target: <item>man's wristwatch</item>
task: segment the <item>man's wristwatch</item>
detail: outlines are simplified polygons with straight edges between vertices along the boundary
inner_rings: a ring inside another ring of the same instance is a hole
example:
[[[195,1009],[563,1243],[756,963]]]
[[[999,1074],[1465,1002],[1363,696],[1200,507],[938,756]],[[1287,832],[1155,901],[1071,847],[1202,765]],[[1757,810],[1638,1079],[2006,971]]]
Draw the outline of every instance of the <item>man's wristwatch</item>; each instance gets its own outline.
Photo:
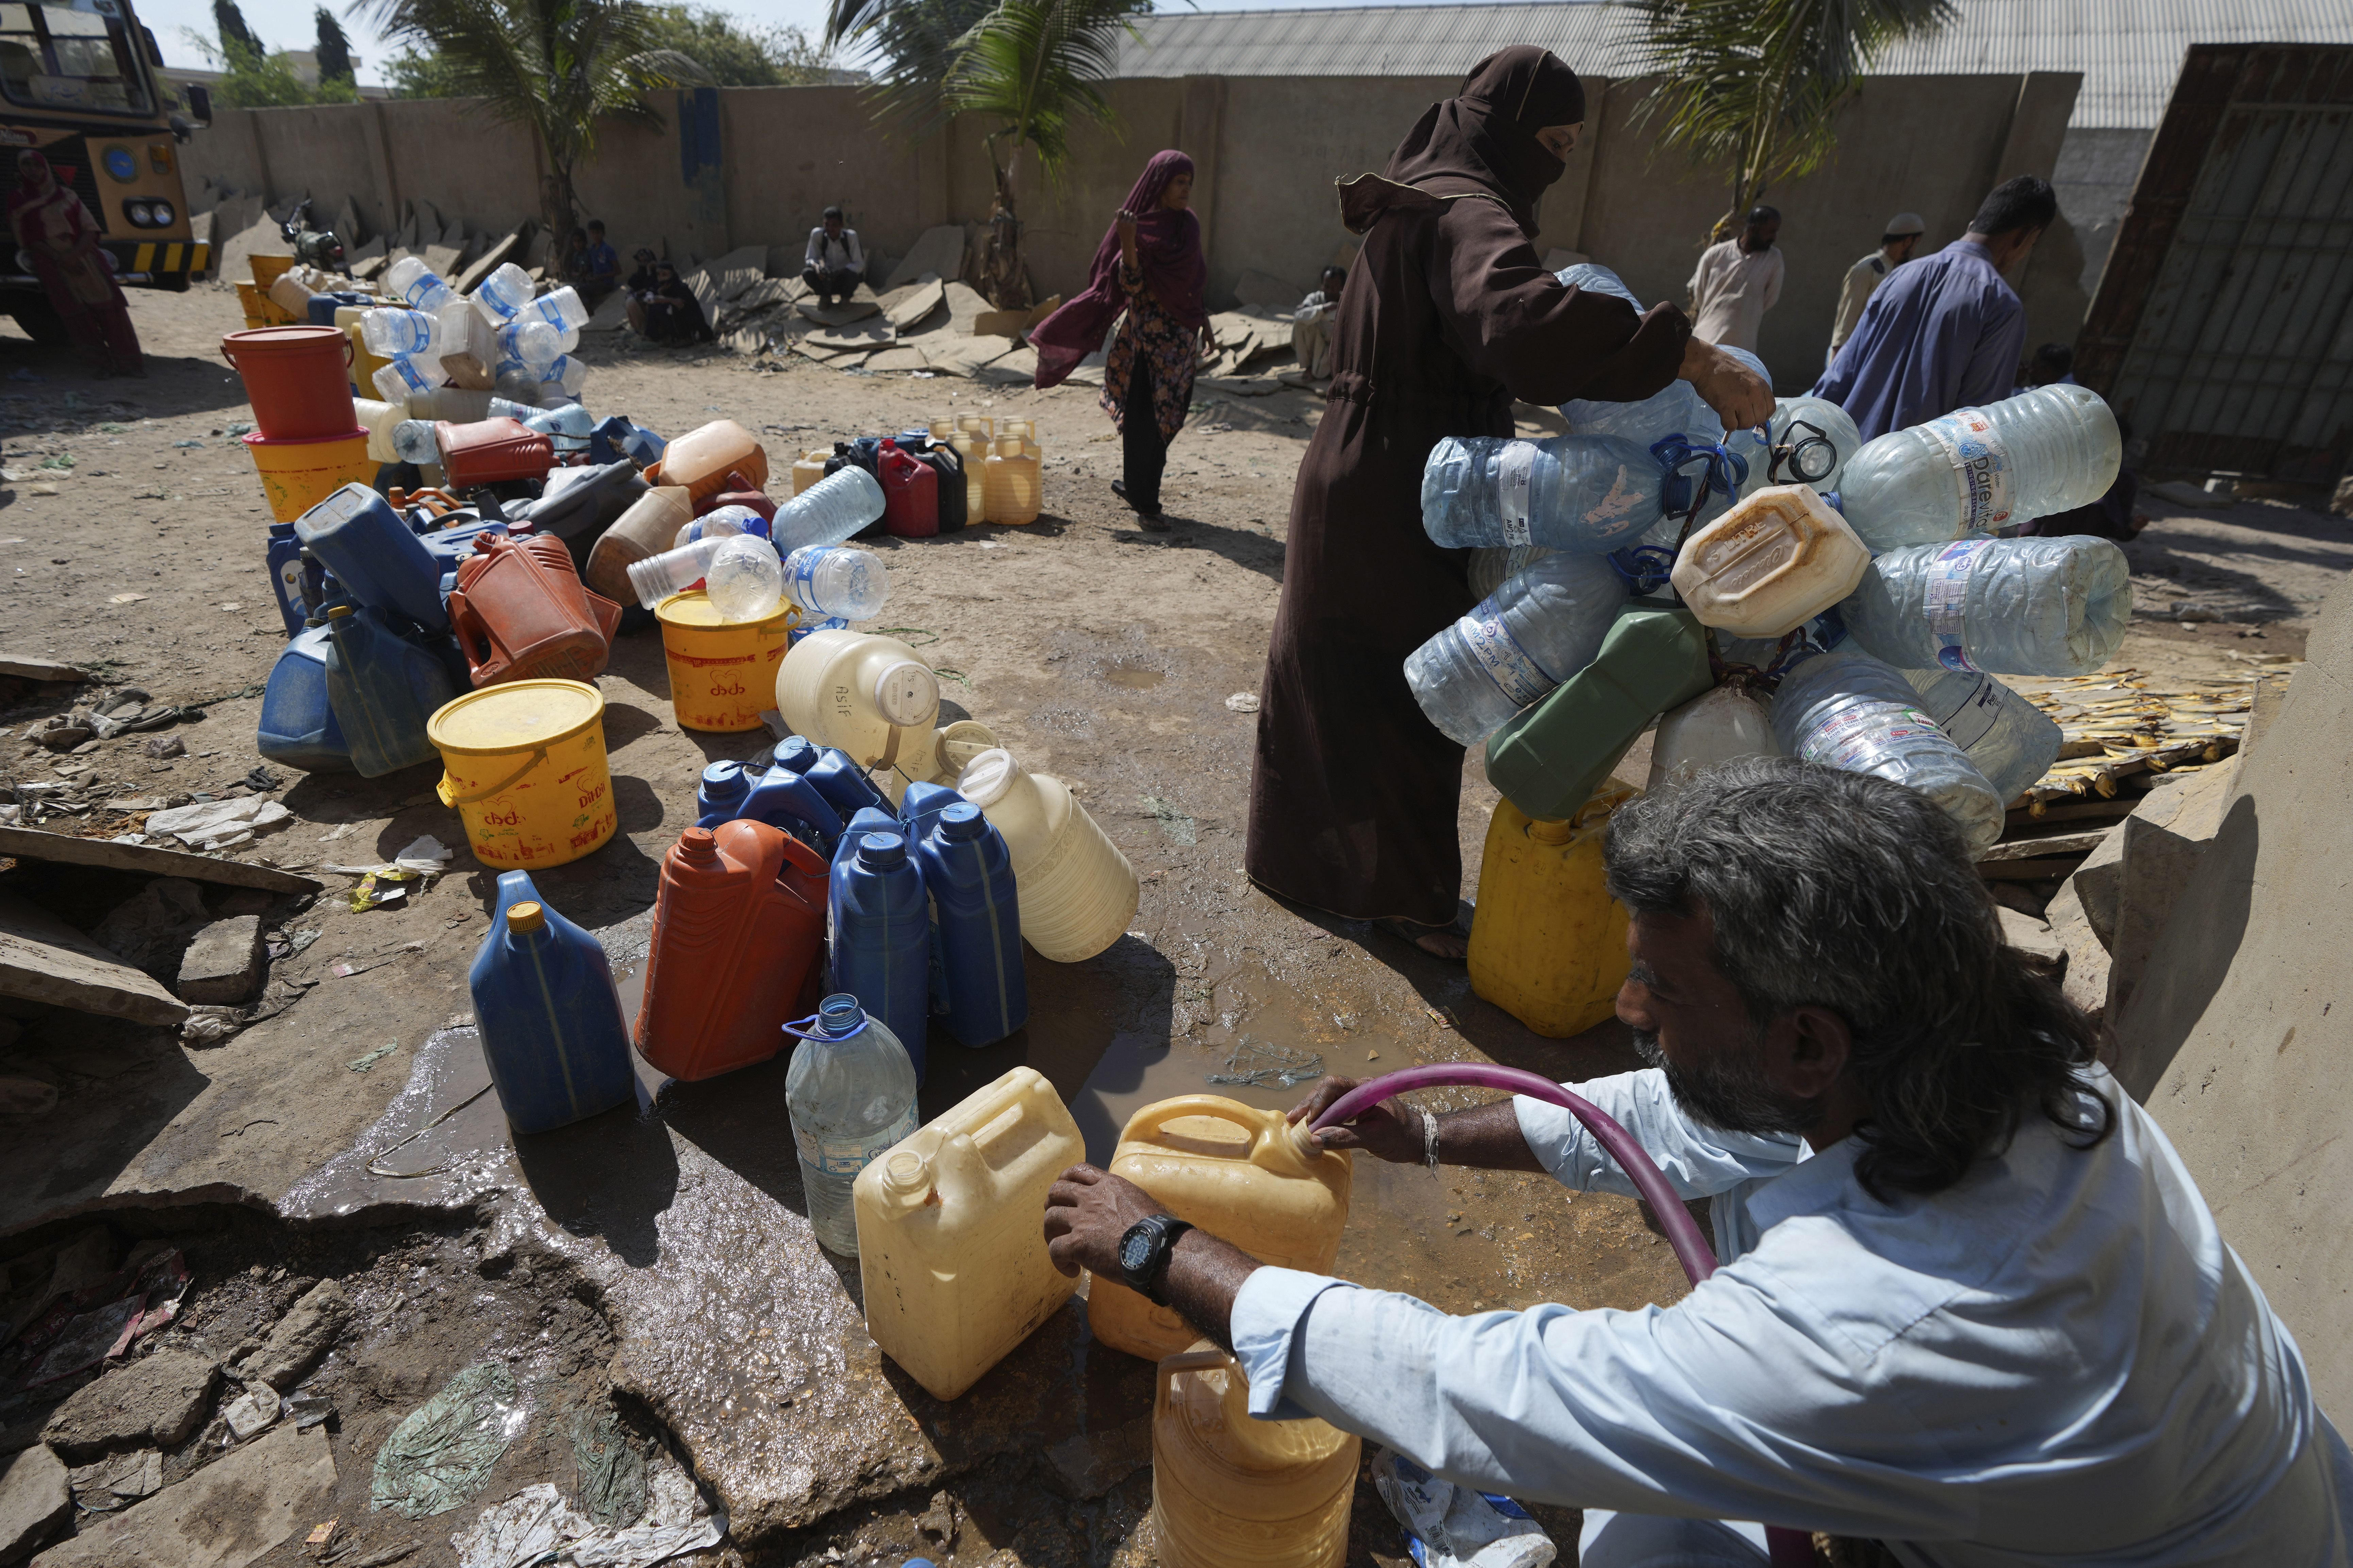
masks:
[[[1176,1244],[1182,1234],[1196,1227],[1189,1223],[1165,1214],[1147,1216],[1125,1230],[1120,1241],[1117,1257],[1123,1282],[1157,1306],[1168,1307],[1162,1285]]]

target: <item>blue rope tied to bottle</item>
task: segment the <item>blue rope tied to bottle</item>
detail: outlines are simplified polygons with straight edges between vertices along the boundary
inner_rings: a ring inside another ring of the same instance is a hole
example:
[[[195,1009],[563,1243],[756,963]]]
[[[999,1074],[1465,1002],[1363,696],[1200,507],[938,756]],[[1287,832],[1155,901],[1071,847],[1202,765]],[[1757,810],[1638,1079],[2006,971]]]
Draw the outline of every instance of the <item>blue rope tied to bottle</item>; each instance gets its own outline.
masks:
[[[1626,583],[1631,596],[1645,596],[1655,593],[1669,583],[1677,554],[1673,550],[1659,545],[1640,545],[1612,552],[1604,558]]]
[[[839,1041],[858,1033],[867,1023],[867,1014],[853,994],[837,993],[822,998],[819,1013],[781,1025],[783,1031],[804,1040],[826,1043]]]
[[[1719,492],[1731,499],[1748,479],[1748,461],[1721,443],[1696,442],[1682,432],[1654,442],[1649,449],[1662,467],[1662,508],[1663,515],[1684,515],[1686,530],[1711,493]],[[1697,475],[1687,475],[1682,471],[1695,460],[1704,464]]]

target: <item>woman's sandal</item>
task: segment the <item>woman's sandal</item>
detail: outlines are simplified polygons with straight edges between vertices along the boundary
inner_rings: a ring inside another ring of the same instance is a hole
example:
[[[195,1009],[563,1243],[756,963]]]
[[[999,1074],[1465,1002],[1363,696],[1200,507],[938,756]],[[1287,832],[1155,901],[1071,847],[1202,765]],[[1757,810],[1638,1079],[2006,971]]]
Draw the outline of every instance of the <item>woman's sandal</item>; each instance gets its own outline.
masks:
[[[1444,961],[1465,963],[1470,932],[1459,918],[1455,921],[1441,925],[1424,924],[1398,917],[1387,917],[1372,921],[1376,930],[1414,946],[1423,952]],[[1461,943],[1461,952],[1441,951],[1428,945],[1426,939],[1454,939]]]

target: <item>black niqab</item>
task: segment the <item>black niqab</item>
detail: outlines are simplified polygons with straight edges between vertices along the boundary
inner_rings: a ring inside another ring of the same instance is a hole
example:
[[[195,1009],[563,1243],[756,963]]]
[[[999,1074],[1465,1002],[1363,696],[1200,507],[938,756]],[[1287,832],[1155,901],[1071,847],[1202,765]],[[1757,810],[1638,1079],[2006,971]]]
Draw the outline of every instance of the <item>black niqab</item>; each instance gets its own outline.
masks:
[[[1536,227],[1535,206],[1543,192],[1560,178],[1567,166],[1538,142],[1535,132],[1547,126],[1582,122],[1586,116],[1585,94],[1577,74],[1548,51],[1531,46],[1515,46],[1489,57],[1472,71],[1454,98],[1432,105],[1396,151],[1383,178],[1440,196],[1485,193],[1503,199],[1524,231],[1533,234]]]

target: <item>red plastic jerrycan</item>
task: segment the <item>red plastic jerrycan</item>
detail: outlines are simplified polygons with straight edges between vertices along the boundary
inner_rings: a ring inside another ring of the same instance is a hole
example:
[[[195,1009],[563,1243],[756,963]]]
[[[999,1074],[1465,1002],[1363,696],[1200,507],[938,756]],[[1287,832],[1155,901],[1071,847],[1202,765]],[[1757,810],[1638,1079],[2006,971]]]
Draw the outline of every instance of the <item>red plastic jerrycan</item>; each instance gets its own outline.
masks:
[[[695,515],[700,517],[727,506],[744,506],[758,513],[762,518],[773,521],[777,503],[740,470],[731,470],[726,477],[727,489],[695,504]]]
[[[899,447],[893,440],[885,437],[881,443],[877,468],[885,497],[885,531],[898,537],[919,538],[934,536],[938,531],[938,475],[930,466]]]
[[[799,840],[765,824],[739,818],[712,829],[688,828],[664,859],[655,909],[643,999],[635,1029],[636,1048],[649,1065],[681,1080],[704,1079],[768,1059],[787,1043],[781,1026],[797,1015],[805,981],[819,957],[826,921],[828,864]]]
[[[504,416],[470,423],[436,422],[435,431],[448,488],[456,490],[515,479],[545,478],[553,465],[553,439],[549,435],[531,429],[518,420]]]
[[[529,679],[562,679],[590,682],[606,666],[622,607],[583,585],[565,542],[554,538],[506,539],[477,535],[474,554],[460,561],[448,605],[452,628],[468,661],[474,687]]]

